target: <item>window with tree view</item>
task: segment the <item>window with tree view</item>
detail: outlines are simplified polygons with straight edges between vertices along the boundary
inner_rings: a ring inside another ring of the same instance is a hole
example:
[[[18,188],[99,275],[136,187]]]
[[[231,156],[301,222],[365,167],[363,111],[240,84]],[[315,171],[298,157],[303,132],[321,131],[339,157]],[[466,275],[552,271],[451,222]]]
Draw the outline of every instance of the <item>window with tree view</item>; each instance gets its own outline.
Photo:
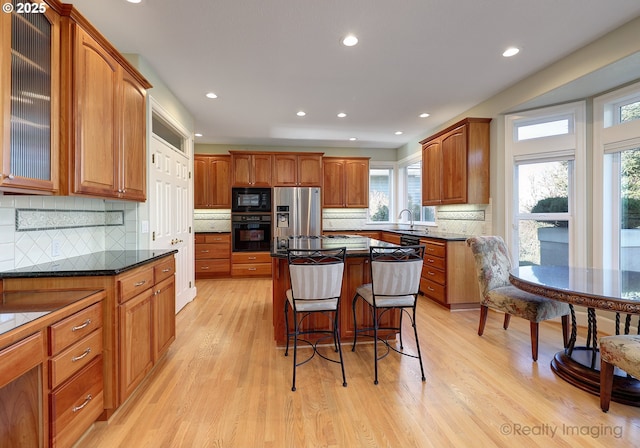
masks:
[[[369,194],[369,220],[376,222],[390,222],[390,212],[392,188],[392,173],[394,171],[390,168],[371,168],[369,183],[370,187]]]

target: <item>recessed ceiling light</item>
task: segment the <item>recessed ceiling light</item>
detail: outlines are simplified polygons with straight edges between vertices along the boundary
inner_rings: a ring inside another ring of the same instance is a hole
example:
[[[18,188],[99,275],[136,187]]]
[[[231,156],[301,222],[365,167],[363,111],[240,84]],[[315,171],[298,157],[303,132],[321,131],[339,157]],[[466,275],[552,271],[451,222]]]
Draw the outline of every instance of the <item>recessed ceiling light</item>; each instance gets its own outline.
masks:
[[[348,46],[348,47],[355,46],[358,42],[358,38],[354,35],[350,34],[345,37],[344,37],[342,41],[343,45]]]
[[[395,135],[401,135],[404,133],[401,131],[397,131],[396,130]]]
[[[130,3],[137,4],[141,3],[142,0],[125,0]]]
[[[519,53],[519,48],[513,47],[509,47],[504,51],[502,55],[505,57],[510,57],[515,55]]]
[[[355,141],[358,139],[356,137],[352,137],[348,139],[351,141]]]
[[[204,135],[200,133],[195,133],[195,136],[197,137],[201,137]]]
[[[306,115],[307,114],[303,111],[298,111],[296,115],[300,117],[302,117]]]
[[[337,114],[338,119],[339,118],[343,118],[347,116],[347,114],[343,112],[341,112]]]
[[[206,94],[206,97],[212,99],[214,99],[218,97],[215,93],[211,92],[210,92]]]
[[[422,113],[418,116],[421,118],[426,118],[430,116],[430,114],[428,113]]]

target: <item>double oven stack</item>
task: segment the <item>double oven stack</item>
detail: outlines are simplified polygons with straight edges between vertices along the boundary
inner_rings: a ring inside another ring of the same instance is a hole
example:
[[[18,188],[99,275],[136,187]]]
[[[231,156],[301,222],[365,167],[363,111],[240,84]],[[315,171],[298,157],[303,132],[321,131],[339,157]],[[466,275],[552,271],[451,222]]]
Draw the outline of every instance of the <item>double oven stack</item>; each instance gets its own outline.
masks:
[[[272,190],[268,188],[232,188],[232,206],[231,210],[232,232],[232,252],[246,252],[269,251],[272,237]]]

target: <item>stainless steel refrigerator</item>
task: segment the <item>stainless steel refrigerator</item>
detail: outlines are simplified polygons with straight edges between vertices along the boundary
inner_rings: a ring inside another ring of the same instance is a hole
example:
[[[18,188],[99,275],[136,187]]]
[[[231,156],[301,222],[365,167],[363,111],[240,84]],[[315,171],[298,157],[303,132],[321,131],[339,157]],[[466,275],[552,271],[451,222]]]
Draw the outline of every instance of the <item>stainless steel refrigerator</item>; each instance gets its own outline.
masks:
[[[319,236],[321,233],[322,211],[321,206],[321,196],[319,187],[274,187],[273,192],[274,216],[273,222],[274,228],[274,237],[279,240],[293,236],[305,235],[314,236]]]

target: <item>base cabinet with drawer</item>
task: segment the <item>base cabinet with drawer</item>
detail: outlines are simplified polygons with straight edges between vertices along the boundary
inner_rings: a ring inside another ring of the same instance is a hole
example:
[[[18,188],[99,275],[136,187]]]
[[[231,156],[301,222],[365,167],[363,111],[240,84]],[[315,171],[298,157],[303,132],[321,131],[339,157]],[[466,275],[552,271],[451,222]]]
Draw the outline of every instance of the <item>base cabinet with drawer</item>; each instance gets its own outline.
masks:
[[[102,413],[104,408],[103,393],[102,336],[102,303],[100,302],[82,310],[48,327],[49,337],[49,371],[50,441],[51,447],[70,447]]]
[[[423,239],[419,242],[425,246],[425,252],[420,283],[420,290],[425,296],[450,309],[461,309],[478,308],[480,295],[475,268],[474,260],[464,241],[449,241],[437,239]]]
[[[175,338],[175,264],[173,256],[168,259],[154,265],[143,266],[118,277],[119,303],[119,395],[121,404],[133,393]]]
[[[271,257],[269,252],[232,252],[232,277],[271,276]]]
[[[203,278],[228,277],[231,272],[231,233],[199,233],[195,235],[195,273],[196,279]]]

